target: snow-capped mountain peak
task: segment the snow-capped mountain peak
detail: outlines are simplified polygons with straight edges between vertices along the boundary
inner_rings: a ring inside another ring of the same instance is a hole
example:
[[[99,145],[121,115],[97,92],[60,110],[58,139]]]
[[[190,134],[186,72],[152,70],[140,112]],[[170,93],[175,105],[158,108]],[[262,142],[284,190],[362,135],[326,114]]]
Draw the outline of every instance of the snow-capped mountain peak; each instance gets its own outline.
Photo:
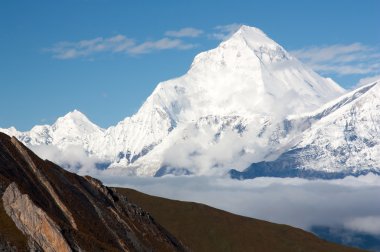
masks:
[[[68,120],[85,121],[89,121],[89,120],[86,115],[83,114],[83,113],[76,109],[73,109],[75,110],[69,112],[65,115],[64,116],[59,118],[58,120]]]
[[[76,109],[57,119],[56,122],[52,125],[52,129],[55,131],[61,129],[65,130],[74,129],[87,132],[94,132],[101,131],[101,128],[96,125],[89,120],[83,113]]]
[[[96,144],[95,141],[104,137],[104,130],[90,121],[84,114],[77,110],[75,110],[68,113],[64,116],[58,118],[54,124],[50,125],[36,125],[28,132],[18,132],[12,127],[8,129],[0,129],[0,131],[16,137],[30,146],[37,145],[53,145],[58,148],[63,149],[75,145],[83,147],[89,151],[90,145]]]
[[[169,117],[177,122],[189,122],[201,117],[211,115],[229,116],[234,115],[245,116],[255,114],[263,114],[281,117],[285,114],[289,114],[309,111],[315,109],[322,104],[343,93],[343,89],[330,79],[323,78],[288,54],[283,48],[255,27],[242,26],[238,31],[216,48],[199,54],[195,58],[190,69],[187,73],[179,78],[160,83],[141,109],[153,108],[164,112]]]
[[[235,128],[246,127],[237,122],[229,122],[224,125],[215,125],[198,129],[206,132],[197,141],[208,141],[199,145],[188,142],[192,139],[184,136],[188,133],[180,132],[191,129],[192,125],[205,118],[214,118],[218,121],[231,121],[227,118],[242,121],[253,121],[250,131],[255,132],[263,129],[263,125],[253,122],[265,122],[269,125],[282,120],[289,114],[301,113],[314,110],[326,102],[342,94],[345,90],[330,79],[323,78],[290,55],[279,45],[257,28],[242,26],[238,31],[214,49],[198,54],[195,58],[189,71],[181,77],[160,83],[140,109],[137,114],[115,127],[114,132],[131,132],[135,133],[133,137],[127,137],[120,141],[130,146],[129,163],[117,162],[112,166],[121,167],[129,165],[144,155],[148,155],[139,164],[143,163],[144,169],[137,170],[137,174],[153,175],[156,168],[164,163],[173,164],[165,160],[166,153],[172,151],[171,146],[187,146],[185,150],[180,151],[182,156],[193,153],[201,153],[196,148],[202,145],[205,150],[212,145],[213,134],[222,134],[224,130],[218,130],[218,126],[229,128],[228,124]],[[256,135],[252,134],[252,142],[258,141]],[[237,152],[244,150],[244,146],[236,147]],[[154,160],[159,161],[152,165],[145,163]],[[176,127],[175,134],[169,133]],[[220,161],[216,159],[206,164]],[[222,145],[223,141],[214,144]],[[148,154],[153,152],[154,157]],[[131,156],[139,158],[134,160]],[[188,140],[182,141],[183,137]]]
[[[281,46],[271,39],[263,32],[260,29],[243,25],[229,38],[221,43],[217,48],[201,53],[195,57],[191,69],[198,66],[196,65],[201,63],[200,67],[204,68],[203,62],[211,63],[211,61],[224,67],[233,66],[231,67],[239,68],[243,66],[252,68],[261,64],[269,64],[275,62],[280,62],[284,60],[288,60],[293,58]],[[207,68],[213,67],[211,65]],[[257,64],[253,64],[254,61]]]
[[[267,36],[264,32],[257,28],[243,25],[231,36],[231,38],[224,42],[221,46],[226,46],[226,44],[241,43],[245,44],[246,46],[250,48],[262,63],[266,63],[279,62],[284,60],[288,60],[292,58],[281,46]]]

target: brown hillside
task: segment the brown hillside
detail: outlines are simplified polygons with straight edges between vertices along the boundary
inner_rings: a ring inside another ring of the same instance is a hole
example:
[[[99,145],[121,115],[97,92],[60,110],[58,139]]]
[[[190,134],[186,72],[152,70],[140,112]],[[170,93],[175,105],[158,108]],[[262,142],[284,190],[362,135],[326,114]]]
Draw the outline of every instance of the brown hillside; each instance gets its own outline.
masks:
[[[117,188],[118,193],[125,195],[130,201],[139,205],[151,213],[157,221],[194,251],[270,251],[287,251],[291,252],[302,251],[308,252],[319,251],[353,251],[360,251],[359,249],[349,248],[322,240],[310,233],[300,229],[285,225],[281,225],[233,214],[201,204],[167,199],[148,195],[131,189]]]

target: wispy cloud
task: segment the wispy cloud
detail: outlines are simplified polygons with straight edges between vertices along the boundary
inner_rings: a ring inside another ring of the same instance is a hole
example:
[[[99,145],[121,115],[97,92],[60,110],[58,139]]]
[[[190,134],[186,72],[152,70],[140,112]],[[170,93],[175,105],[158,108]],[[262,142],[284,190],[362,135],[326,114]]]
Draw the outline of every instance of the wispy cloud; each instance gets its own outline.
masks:
[[[134,55],[147,53],[155,51],[172,49],[183,50],[191,49],[197,45],[188,43],[180,39],[174,39],[165,37],[161,39],[153,41],[148,41],[137,43],[135,39],[129,38],[120,34],[115,36],[106,38],[99,37],[92,39],[73,42],[65,41],[56,43],[50,48],[45,49],[45,51],[52,53],[53,57],[59,59],[64,59],[84,58],[96,55],[102,53],[125,53]]]
[[[135,46],[134,40],[127,37],[123,35],[118,35],[111,37],[107,38],[99,37],[93,39],[77,41],[78,42],[70,42],[66,41],[57,43],[50,48],[46,49],[46,51],[51,52],[55,58],[60,59],[70,59],[89,56],[97,53],[108,52],[116,53],[120,52],[124,52]]]
[[[154,51],[172,49],[185,50],[190,49],[195,47],[197,45],[193,44],[187,43],[179,39],[164,38],[156,41],[148,41],[130,48],[128,52],[132,54],[139,54],[148,53]]]
[[[380,73],[380,49],[376,47],[365,45],[361,43],[355,43],[351,44],[339,44],[324,46],[314,46],[290,52],[302,61],[311,66],[314,70],[322,73],[343,75],[362,74],[375,74]]]
[[[359,87],[373,82],[378,81],[380,80],[380,74],[378,75],[367,77],[360,79],[355,87]]]
[[[202,30],[194,28],[188,27],[177,30],[173,30],[165,32],[166,37],[167,36],[174,37],[182,38],[180,37],[190,37],[195,38],[193,37],[198,37],[205,32],[202,31]]]
[[[219,40],[225,40],[227,39],[241,27],[241,24],[235,23],[231,23],[233,24],[221,25],[214,27],[214,32],[213,32],[208,36],[211,38]]]

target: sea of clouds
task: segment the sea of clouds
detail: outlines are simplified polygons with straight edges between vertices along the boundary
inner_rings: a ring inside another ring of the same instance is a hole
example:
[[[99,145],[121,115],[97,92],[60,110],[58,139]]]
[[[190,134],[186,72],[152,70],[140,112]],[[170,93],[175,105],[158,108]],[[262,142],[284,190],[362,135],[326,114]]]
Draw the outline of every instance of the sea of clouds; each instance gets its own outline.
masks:
[[[96,162],[100,162],[95,158],[91,158],[82,150],[74,147],[69,151],[62,152],[51,147],[35,146],[31,148],[39,155],[62,165],[68,169],[81,175],[90,175],[99,179],[109,186],[126,187],[135,189],[145,193],[172,199],[202,203],[237,214],[241,215],[299,227],[306,230],[310,230],[315,226],[324,226],[334,228],[342,228],[380,237],[380,176],[372,174],[358,177],[347,177],[343,179],[329,180],[309,180],[298,178],[272,178],[266,177],[247,180],[234,180],[224,176],[167,176],[159,178],[129,176],[119,170],[106,169],[102,170],[94,168]]]
[[[178,177],[168,176],[160,178],[142,177],[125,177],[118,175],[111,175],[103,173],[97,176],[107,185],[133,188],[142,192],[167,198],[188,201],[199,202],[237,214],[279,223],[287,224],[309,230],[314,226],[340,227],[351,230],[380,236],[380,176],[370,174],[358,177],[348,177],[337,180],[308,180],[297,178],[259,178],[241,181],[224,178],[189,176],[182,176]]]

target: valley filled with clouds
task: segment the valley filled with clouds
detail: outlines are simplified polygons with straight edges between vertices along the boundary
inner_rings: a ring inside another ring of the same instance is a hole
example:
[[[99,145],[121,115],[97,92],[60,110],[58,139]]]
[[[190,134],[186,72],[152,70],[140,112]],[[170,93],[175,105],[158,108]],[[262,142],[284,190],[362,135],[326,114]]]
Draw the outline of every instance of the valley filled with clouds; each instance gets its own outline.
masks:
[[[380,236],[380,201],[377,200],[380,189],[380,176],[370,174],[358,177],[348,177],[336,180],[309,180],[297,178],[259,178],[241,181],[228,178],[185,176],[178,177],[170,176],[159,178],[114,176],[106,173],[96,175],[108,185],[123,187],[129,187],[150,194],[167,198],[203,203],[218,208],[237,214],[294,226],[309,230],[314,226],[340,227],[377,236]]]

